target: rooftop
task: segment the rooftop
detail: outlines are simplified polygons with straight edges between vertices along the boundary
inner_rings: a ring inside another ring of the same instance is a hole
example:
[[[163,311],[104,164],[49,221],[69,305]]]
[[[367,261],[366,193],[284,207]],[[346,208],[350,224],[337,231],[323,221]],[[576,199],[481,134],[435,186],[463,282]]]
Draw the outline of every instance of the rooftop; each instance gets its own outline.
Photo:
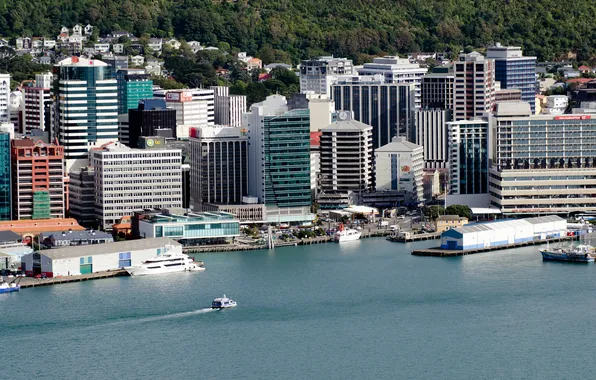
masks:
[[[93,59],[89,59],[84,57],[78,57],[74,56],[63,60],[57,63],[56,66],[76,66],[80,67],[87,66],[108,66],[108,64],[102,61]]]
[[[337,131],[347,131],[345,130],[357,131],[372,130],[372,126],[366,124],[356,120],[339,120],[328,125],[328,126],[321,128],[320,132]]]
[[[3,230],[5,231],[0,231],[0,242],[6,242],[21,241],[22,237],[18,234],[12,231],[8,230]]]
[[[469,220],[465,217],[461,217],[457,215],[442,215],[437,218],[437,220]]]
[[[86,245],[83,250],[80,246],[78,246],[59,248],[39,251],[39,253],[52,259],[64,259],[82,257],[132,251],[154,249],[164,247],[167,245],[180,246],[180,243],[165,237],[160,238],[151,238],[134,240],[100,244]]]
[[[150,216],[149,218],[140,220],[140,222],[150,223],[154,224],[159,223],[196,223],[218,221],[237,221],[233,214],[225,212],[202,212],[200,213],[189,213],[185,215],[171,214],[160,213],[160,214]]]
[[[420,148],[421,150],[422,148],[420,145],[407,141],[405,137],[401,136],[402,137],[393,137],[392,142],[376,149],[376,152],[386,152],[405,151],[410,152]]]
[[[26,234],[38,234],[45,231],[61,231],[70,229],[80,231],[85,230],[85,228],[79,225],[75,219],[71,218],[54,218],[52,219],[26,220],[0,221],[0,230],[10,230],[21,235]]]
[[[40,233],[40,241],[53,236],[55,240],[59,241],[62,240],[83,240],[103,238],[112,238],[111,234],[101,231],[92,230],[80,231],[66,230],[68,231],[56,232],[44,232]]]

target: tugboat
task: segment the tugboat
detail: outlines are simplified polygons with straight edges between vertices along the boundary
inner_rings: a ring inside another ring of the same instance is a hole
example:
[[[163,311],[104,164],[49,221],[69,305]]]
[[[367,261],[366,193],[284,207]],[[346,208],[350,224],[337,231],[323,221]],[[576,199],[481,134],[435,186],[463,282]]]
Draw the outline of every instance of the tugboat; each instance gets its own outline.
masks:
[[[234,301],[226,297],[225,293],[222,298],[216,298],[212,303],[212,309],[222,309],[236,307],[237,303]]]
[[[338,231],[336,232],[334,236],[334,240],[339,243],[339,242],[343,242],[352,241],[360,239],[361,235],[361,232],[357,230],[353,229],[346,229],[343,223],[340,223],[338,227]]]
[[[582,245],[577,245],[577,247],[550,249],[549,248],[540,250],[541,255],[542,253],[543,260],[548,261],[563,261],[568,262],[591,263],[595,262],[594,249],[591,245]]]

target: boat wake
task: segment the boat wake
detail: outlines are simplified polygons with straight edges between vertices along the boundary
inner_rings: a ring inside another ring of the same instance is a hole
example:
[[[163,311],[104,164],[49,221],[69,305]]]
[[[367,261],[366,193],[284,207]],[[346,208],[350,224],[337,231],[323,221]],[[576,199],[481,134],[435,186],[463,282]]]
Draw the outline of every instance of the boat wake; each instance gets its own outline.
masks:
[[[206,308],[200,309],[191,311],[162,315],[152,316],[140,318],[132,319],[128,319],[114,322],[108,324],[111,325],[136,324],[141,323],[145,323],[163,320],[184,318],[189,316],[203,314],[215,311],[218,309]]]

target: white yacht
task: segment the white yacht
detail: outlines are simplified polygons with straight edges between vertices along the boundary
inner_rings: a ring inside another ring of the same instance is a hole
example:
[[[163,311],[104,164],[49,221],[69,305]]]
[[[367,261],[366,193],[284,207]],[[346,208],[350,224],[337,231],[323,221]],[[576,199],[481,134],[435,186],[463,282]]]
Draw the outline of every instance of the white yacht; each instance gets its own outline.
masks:
[[[225,293],[222,298],[216,298],[212,303],[212,309],[220,309],[236,307],[237,303],[234,301],[226,297]]]
[[[343,224],[340,224],[337,231],[334,236],[334,240],[337,242],[343,242],[352,241],[360,239],[361,236],[361,232],[357,230],[353,229],[346,229]]]
[[[125,268],[130,275],[142,275],[161,274],[177,272],[192,271],[204,271],[205,269],[203,262],[195,262],[192,258],[185,254],[179,253],[173,253],[167,252],[162,255],[157,256],[145,261],[140,266]]]

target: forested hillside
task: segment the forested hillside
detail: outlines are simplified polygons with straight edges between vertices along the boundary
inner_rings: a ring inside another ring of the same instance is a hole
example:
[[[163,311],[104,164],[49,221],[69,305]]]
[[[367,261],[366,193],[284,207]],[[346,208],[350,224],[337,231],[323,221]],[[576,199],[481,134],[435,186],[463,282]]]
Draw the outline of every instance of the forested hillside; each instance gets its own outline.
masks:
[[[175,36],[190,40],[198,40],[210,46],[223,42],[253,54],[264,48],[265,60],[291,59],[295,62],[301,58],[327,53],[361,59],[370,54],[416,51],[460,50],[468,46],[484,46],[495,41],[523,46],[527,53],[537,55],[542,59],[553,59],[571,50],[576,50],[584,61],[591,58],[596,42],[596,5],[595,1],[525,0],[240,0],[236,1],[222,0],[0,0],[0,35],[13,37],[18,35],[41,36],[57,36],[61,24],[70,27],[76,23],[89,23],[99,27],[102,34],[113,30],[124,29],[139,35],[146,33],[161,37]]]

